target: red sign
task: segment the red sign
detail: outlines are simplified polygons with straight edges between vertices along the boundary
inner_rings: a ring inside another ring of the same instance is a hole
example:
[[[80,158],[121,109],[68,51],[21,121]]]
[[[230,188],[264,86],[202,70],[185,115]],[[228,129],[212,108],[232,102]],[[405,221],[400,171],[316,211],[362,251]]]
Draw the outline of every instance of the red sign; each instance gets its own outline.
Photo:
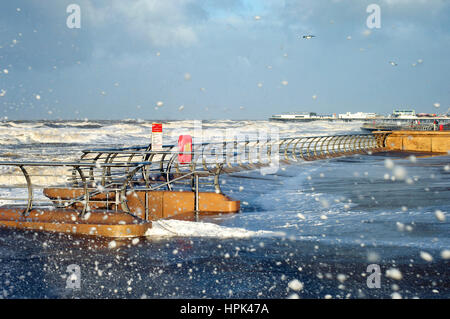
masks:
[[[152,133],[155,132],[162,132],[162,124],[160,123],[152,123]]]
[[[192,152],[192,137],[189,135],[180,135],[178,141],[179,152],[189,153]],[[182,154],[180,153],[178,156],[178,160],[180,164],[187,164],[191,162],[192,158],[192,154]]]
[[[152,123],[152,143],[151,150],[154,151],[162,151],[163,149],[163,143],[162,124],[160,123]]]

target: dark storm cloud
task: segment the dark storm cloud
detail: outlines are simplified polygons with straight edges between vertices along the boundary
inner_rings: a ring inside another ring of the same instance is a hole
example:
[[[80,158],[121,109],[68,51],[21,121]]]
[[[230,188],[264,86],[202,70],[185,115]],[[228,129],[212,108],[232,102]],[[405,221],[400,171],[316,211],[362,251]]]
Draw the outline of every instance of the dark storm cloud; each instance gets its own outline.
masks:
[[[32,116],[41,117],[42,108],[46,107],[59,116],[94,116],[101,118],[106,114],[117,117],[185,117],[196,118],[227,117],[266,118],[275,112],[306,110],[328,113],[351,111],[390,112],[396,106],[415,107],[424,111],[436,101],[444,105],[449,98],[446,76],[450,66],[445,54],[449,50],[450,2],[438,0],[267,0],[263,1],[249,0],[214,1],[210,0],[83,0],[25,1],[4,2],[0,13],[0,69],[10,69],[8,75],[0,74],[0,89],[7,91],[0,99],[9,111],[12,106],[21,117]],[[366,24],[366,6],[372,3],[380,4],[382,25],[381,29],[368,30]],[[70,2],[81,6],[81,29],[68,29],[66,7]],[[33,105],[36,113],[23,112],[23,105]],[[155,101],[164,101],[164,107],[154,110]],[[302,37],[306,34],[314,34],[315,38],[308,40]],[[394,60],[397,65],[394,69],[389,62]],[[180,105],[184,106],[184,112],[177,111]],[[230,113],[216,112],[228,108]],[[189,82],[183,77],[189,72]],[[37,101],[34,94],[42,97]]]
[[[81,8],[82,12],[82,29],[69,29],[66,25],[67,16],[66,7],[74,1],[41,1],[20,0],[4,2],[0,14],[1,62],[19,69],[30,67],[39,68],[60,67],[86,61],[94,57],[112,56],[132,53],[152,52],[162,47],[187,47],[221,35],[226,24],[250,34],[263,30],[278,31],[281,36],[289,36],[291,40],[306,33],[317,33],[326,37],[327,41],[334,41],[363,30],[366,17],[365,7],[373,1],[331,1],[319,0],[253,1],[233,0],[229,1],[193,0],[160,1],[146,0],[129,1],[103,0],[92,1],[88,0],[75,1]],[[393,32],[420,32],[421,37],[426,31],[443,32],[448,29],[448,23],[443,25],[442,20],[448,12],[448,8],[442,0],[431,0],[427,2],[419,0],[381,0],[384,25],[394,26]],[[259,11],[264,15],[261,27],[246,24],[235,26],[236,21],[244,23],[250,13]],[[382,30],[378,33],[383,37],[391,34]],[[234,20],[220,19],[227,16],[236,18]]]

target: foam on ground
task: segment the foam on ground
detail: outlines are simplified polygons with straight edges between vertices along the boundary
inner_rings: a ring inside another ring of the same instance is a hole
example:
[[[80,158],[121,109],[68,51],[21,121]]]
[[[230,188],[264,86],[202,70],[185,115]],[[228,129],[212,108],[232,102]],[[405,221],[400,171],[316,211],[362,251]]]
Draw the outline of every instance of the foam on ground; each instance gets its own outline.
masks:
[[[175,237],[179,236],[184,237],[203,237],[226,238],[243,238],[280,235],[280,233],[262,230],[253,231],[242,228],[226,227],[211,223],[174,220],[161,220],[153,222],[152,228],[146,232],[145,236],[152,237]]]

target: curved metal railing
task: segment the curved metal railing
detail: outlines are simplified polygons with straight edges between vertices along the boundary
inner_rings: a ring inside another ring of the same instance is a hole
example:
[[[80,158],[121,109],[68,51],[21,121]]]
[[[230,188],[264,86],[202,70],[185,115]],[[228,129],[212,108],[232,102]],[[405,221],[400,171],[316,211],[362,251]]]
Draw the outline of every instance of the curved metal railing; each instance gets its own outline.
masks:
[[[5,197],[0,196],[0,201],[13,203],[24,200],[26,204],[21,206],[26,217],[33,208],[48,207],[49,199],[42,197],[42,189],[47,187],[76,190],[78,195],[68,199],[64,198],[51,199],[50,203],[60,208],[74,207],[76,203],[80,208],[79,213],[82,218],[97,201],[95,196],[104,192],[114,209],[131,213],[127,204],[127,195],[135,190],[150,191],[164,189],[172,190],[179,186],[198,192],[199,187],[213,187],[215,192],[221,193],[219,178],[223,174],[246,170],[252,170],[276,166],[282,163],[288,164],[347,155],[369,153],[383,151],[388,131],[374,134],[354,134],[330,136],[297,137],[268,140],[234,140],[217,143],[208,143],[194,144],[191,152],[180,152],[177,145],[165,145],[161,151],[152,151],[151,146],[113,149],[96,149],[84,150],[79,160],[74,162],[0,162],[0,166],[3,171],[5,167],[13,168],[9,176],[21,176],[22,182],[15,186],[0,186],[14,194],[21,194],[11,189],[16,187],[25,189],[26,196],[21,198]],[[62,177],[52,185],[47,182],[40,183],[35,180],[41,176]],[[192,155],[191,161],[182,164],[178,159],[179,154]],[[51,173],[49,169],[59,169]],[[108,198],[109,194],[113,194],[112,199]]]
[[[143,180],[148,184],[156,182],[158,178],[165,182],[169,181],[174,177],[194,171],[200,171],[208,175],[217,176],[224,173],[229,173],[246,170],[252,170],[280,163],[293,163],[302,160],[307,161],[363,153],[369,153],[383,150],[386,137],[388,133],[376,133],[374,134],[354,134],[327,136],[317,136],[284,138],[273,140],[230,140],[217,143],[209,143],[193,144],[192,152],[180,152],[177,145],[164,145],[162,151],[152,151],[150,146],[129,148],[107,149],[93,149],[83,150],[83,154],[79,161],[83,163],[104,164],[111,164],[116,162],[129,163],[144,161],[150,163],[142,168]],[[104,185],[112,180],[114,175],[109,167],[105,167],[101,177],[101,184]],[[192,160],[187,164],[183,164],[178,161],[178,154],[188,154],[192,156]],[[87,174],[91,180],[94,180],[92,166]],[[78,174],[74,170],[73,175],[73,181],[76,182]],[[170,182],[167,186],[169,190],[174,186]],[[219,188],[217,183],[215,189]]]

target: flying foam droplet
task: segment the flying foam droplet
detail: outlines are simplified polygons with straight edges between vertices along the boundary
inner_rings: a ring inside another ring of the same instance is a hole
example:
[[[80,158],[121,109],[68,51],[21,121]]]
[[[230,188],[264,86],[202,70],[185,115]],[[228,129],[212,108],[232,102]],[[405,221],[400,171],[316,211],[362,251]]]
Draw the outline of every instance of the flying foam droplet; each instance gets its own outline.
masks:
[[[445,214],[440,210],[436,210],[435,213],[436,218],[440,221],[443,222],[445,222],[446,218]]]
[[[344,274],[338,274],[337,277],[338,281],[342,283],[344,283],[344,282],[347,278],[348,277]]]
[[[448,249],[443,249],[445,250],[441,251],[441,257],[444,259],[450,259],[450,250]]]
[[[403,276],[399,269],[394,268],[391,268],[386,271],[386,276],[395,280],[400,280],[404,277]]]
[[[302,284],[299,280],[295,279],[293,280],[292,280],[288,283],[288,287],[293,290],[295,291],[299,291],[303,289],[303,282]]]
[[[406,178],[407,174],[407,173],[406,169],[400,166],[396,166],[393,171],[394,175],[395,175],[396,179],[403,180]]]
[[[391,169],[394,167],[394,162],[390,159],[385,159],[384,164],[386,168]]]
[[[403,231],[405,230],[405,226],[404,224],[400,222],[396,222],[396,226],[398,231]]]
[[[321,204],[323,208],[328,209],[330,206],[329,202],[325,199],[321,198],[323,199],[320,199],[320,204]]]
[[[108,248],[113,249],[117,247],[117,245],[116,241],[112,240],[114,241],[109,242],[108,244]]]
[[[397,292],[395,292],[391,294],[391,298],[394,299],[402,299],[402,296]]]
[[[432,255],[427,252],[421,251],[420,253],[420,257],[424,260],[428,262],[434,261],[433,260],[433,259]]]
[[[380,258],[380,255],[378,253],[374,252],[369,252],[367,256],[367,261],[373,263],[379,262]]]

